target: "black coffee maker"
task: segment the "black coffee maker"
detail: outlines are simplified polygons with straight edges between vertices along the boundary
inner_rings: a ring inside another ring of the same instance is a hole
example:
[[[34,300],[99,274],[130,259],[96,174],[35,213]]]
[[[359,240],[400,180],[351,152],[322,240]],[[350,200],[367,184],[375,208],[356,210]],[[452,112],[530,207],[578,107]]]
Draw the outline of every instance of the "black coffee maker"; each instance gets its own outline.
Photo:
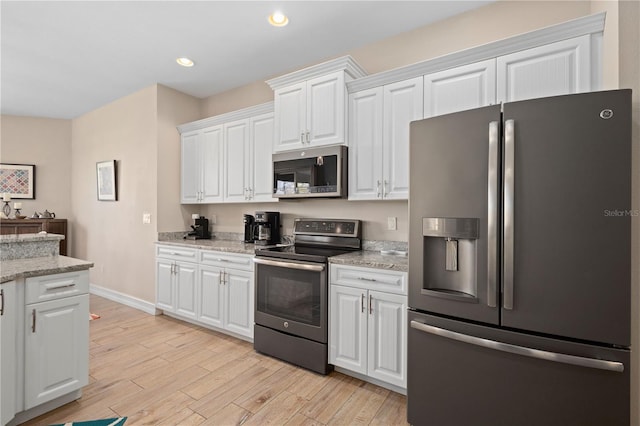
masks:
[[[244,232],[244,243],[254,243],[256,238],[256,231],[255,216],[248,214],[243,214]]]
[[[260,245],[272,245],[280,243],[280,212],[262,211],[257,211],[255,214],[255,224],[254,243]]]
[[[192,230],[183,238],[187,239],[210,239],[211,235],[209,231],[209,222],[207,218],[203,217],[199,217],[195,219],[194,218],[195,224],[191,226]]]

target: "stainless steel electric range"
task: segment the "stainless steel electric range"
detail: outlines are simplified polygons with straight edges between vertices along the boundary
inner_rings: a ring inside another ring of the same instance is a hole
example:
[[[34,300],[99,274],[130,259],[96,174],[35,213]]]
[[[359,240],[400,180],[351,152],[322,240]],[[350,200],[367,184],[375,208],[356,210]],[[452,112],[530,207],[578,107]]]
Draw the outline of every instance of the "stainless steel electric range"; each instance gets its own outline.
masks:
[[[254,261],[256,295],[254,341],[254,348],[258,351],[325,375],[333,369],[328,363],[328,257],[361,249],[361,224],[359,220],[319,219],[294,219],[294,244],[289,246],[271,247],[256,249]]]

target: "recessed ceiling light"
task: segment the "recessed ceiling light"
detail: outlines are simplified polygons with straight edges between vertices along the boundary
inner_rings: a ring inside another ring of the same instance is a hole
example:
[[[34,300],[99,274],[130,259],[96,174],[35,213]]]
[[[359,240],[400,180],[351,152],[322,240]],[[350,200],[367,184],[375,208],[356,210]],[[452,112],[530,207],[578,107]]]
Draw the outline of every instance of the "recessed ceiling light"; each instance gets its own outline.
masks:
[[[277,27],[282,27],[287,25],[289,21],[287,16],[280,12],[274,12],[274,13],[270,15],[268,19],[270,24]]]
[[[194,62],[188,58],[184,57],[180,57],[182,58],[177,58],[176,61],[179,65],[186,67],[192,67],[194,64]]]

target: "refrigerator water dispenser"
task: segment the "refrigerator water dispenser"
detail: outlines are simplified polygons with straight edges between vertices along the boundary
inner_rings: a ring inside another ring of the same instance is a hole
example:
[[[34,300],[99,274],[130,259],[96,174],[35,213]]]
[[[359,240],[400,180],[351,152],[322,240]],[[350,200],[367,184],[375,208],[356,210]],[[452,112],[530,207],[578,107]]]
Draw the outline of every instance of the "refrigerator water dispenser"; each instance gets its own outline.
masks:
[[[479,231],[479,218],[423,218],[423,237],[424,251],[423,274],[424,280],[422,293],[440,297],[461,299],[471,302],[477,302],[477,285],[476,276],[477,243]]]

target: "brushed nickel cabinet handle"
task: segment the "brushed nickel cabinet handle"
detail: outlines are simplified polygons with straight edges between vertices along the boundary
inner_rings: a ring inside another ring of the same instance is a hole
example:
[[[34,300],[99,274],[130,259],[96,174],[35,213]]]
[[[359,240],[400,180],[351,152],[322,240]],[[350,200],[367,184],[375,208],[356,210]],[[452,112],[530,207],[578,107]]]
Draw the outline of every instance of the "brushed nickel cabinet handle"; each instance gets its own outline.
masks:
[[[369,296],[369,314],[373,314],[372,300],[373,300],[371,293]]]
[[[32,309],[32,333],[35,333],[36,331],[36,309]]]
[[[2,289],[0,289],[0,316],[4,315],[4,301],[5,303],[4,294],[4,290]]]
[[[361,313],[364,313],[365,306],[364,305],[364,301],[365,297],[364,294],[361,294]]]

